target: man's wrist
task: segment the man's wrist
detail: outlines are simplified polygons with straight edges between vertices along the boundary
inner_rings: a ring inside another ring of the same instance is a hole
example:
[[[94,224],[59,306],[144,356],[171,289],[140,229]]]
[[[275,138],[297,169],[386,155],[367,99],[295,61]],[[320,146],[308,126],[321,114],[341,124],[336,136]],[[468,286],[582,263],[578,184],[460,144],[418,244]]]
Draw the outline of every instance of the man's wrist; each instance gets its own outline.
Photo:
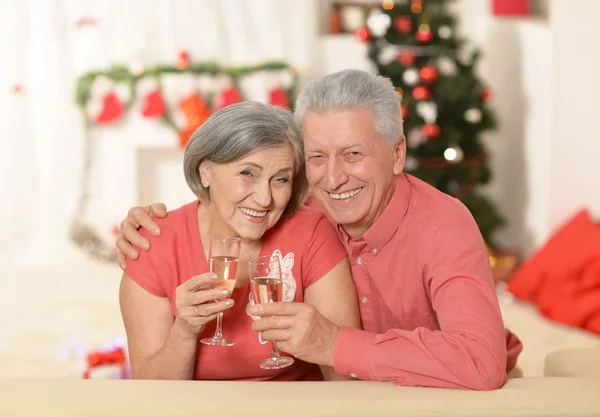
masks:
[[[332,323],[332,329],[330,332],[331,338],[330,336],[330,341],[326,350],[325,363],[324,365],[329,367],[334,368],[335,353],[338,337],[340,330],[340,326]]]

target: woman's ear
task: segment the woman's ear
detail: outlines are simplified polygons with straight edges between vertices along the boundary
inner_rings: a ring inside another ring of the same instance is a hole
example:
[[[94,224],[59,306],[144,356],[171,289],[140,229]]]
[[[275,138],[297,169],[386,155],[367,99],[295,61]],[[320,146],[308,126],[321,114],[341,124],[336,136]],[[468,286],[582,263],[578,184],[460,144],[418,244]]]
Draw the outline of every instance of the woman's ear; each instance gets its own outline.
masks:
[[[204,161],[200,163],[199,170],[201,181],[203,187],[208,189],[210,185],[212,172],[212,167],[209,161]]]

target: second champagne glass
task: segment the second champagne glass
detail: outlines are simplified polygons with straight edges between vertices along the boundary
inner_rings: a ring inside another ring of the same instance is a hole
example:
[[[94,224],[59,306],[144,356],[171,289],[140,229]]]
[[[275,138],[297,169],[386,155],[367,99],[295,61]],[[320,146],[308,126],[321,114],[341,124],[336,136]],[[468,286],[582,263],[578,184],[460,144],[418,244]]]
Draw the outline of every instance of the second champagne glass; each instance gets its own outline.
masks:
[[[262,256],[250,262],[250,275],[252,295],[256,304],[262,303],[281,302],[283,290],[282,285],[281,267],[278,258],[267,256]],[[294,361],[293,357],[281,356],[279,351],[276,346],[275,342],[271,342],[272,346],[272,357],[262,361],[259,366],[264,369],[280,369],[292,365]]]
[[[214,272],[217,276],[217,280],[212,288],[223,288],[228,290],[230,295],[233,292],[238,273],[238,268],[241,245],[241,239],[233,237],[211,237],[209,251],[209,258],[210,272]],[[213,337],[202,339],[201,343],[212,346],[233,346],[235,343],[224,338],[222,334],[223,311],[217,315],[216,329]],[[223,301],[229,297],[225,297],[217,301]]]

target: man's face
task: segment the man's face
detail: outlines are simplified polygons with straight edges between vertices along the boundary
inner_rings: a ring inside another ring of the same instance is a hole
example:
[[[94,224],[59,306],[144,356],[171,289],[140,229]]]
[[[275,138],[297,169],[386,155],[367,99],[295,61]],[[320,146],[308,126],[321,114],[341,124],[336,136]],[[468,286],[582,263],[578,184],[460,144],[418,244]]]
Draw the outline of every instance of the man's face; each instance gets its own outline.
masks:
[[[369,110],[341,110],[321,113],[309,112],[304,118],[302,125],[306,155],[306,169],[308,181],[315,196],[321,203],[335,222],[342,225],[347,234],[354,238],[360,236],[373,225],[387,205],[394,191],[398,175],[402,172],[406,153],[404,137],[392,149],[376,131],[372,114]]]

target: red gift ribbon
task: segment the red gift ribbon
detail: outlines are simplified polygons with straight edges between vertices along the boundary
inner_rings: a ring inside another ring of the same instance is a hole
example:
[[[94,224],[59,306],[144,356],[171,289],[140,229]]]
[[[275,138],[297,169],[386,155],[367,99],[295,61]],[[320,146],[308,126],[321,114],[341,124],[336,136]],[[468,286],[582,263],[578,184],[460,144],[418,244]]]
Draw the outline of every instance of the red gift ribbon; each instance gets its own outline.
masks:
[[[87,355],[87,367],[83,374],[83,379],[89,379],[90,375],[92,369],[106,365],[113,364],[120,365],[121,375],[122,380],[127,378],[127,368],[126,357],[123,349],[119,347],[113,350],[107,351],[98,351],[92,352]]]

